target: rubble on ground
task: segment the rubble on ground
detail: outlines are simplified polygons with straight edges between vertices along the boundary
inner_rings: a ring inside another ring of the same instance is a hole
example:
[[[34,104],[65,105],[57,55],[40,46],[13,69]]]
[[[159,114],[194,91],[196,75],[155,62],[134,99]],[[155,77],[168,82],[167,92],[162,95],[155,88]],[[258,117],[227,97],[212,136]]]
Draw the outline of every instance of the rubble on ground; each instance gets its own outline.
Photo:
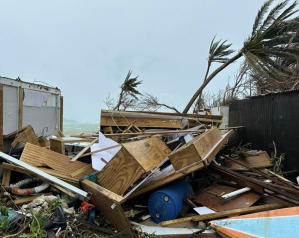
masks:
[[[228,237],[242,237],[242,233],[250,233],[254,238],[271,229],[256,222],[260,232],[254,233],[257,229],[247,230],[239,223],[240,218],[245,223],[251,224],[251,219],[263,218],[270,220],[275,216],[290,217],[298,216],[299,188],[297,184],[284,178],[282,170],[275,165],[275,158],[270,158],[267,152],[254,150],[248,145],[233,145],[227,142],[236,130],[242,130],[242,126],[220,130],[221,116],[192,114],[127,112],[102,110],[101,121],[101,130],[96,134],[65,137],[61,130],[55,138],[37,138],[30,124],[2,138],[12,140],[12,149],[8,155],[0,151],[4,171],[1,184],[0,217],[0,232],[8,237],[47,237],[102,237],[105,233],[106,237],[176,237],[218,237],[222,235]],[[13,149],[21,143],[25,145],[21,149]],[[280,227],[281,233],[290,226]]]

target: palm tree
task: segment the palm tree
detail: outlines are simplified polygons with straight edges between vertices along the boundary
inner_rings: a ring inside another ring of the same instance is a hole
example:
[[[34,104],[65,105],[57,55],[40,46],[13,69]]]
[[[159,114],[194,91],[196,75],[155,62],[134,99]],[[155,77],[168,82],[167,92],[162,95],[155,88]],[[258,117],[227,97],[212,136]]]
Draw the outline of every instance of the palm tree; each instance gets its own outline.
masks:
[[[137,86],[143,82],[141,81],[137,81],[138,76],[134,78],[130,78],[132,71],[129,70],[124,82],[121,86],[121,90],[118,101],[117,105],[114,108],[114,110],[118,110],[125,99],[128,100],[127,96],[130,96],[134,98],[134,99],[138,99],[137,96],[138,95],[143,95],[138,91],[136,90]]]
[[[206,86],[218,73],[241,57],[244,56],[251,68],[261,74],[268,75],[275,79],[279,80],[278,74],[293,76],[293,71],[283,66],[277,62],[277,58],[287,61],[299,61],[299,49],[288,46],[298,44],[299,40],[298,33],[299,19],[298,17],[294,18],[293,15],[299,10],[295,10],[297,4],[297,0],[288,6],[288,0],[281,2],[269,10],[269,9],[274,0],[268,0],[261,7],[256,17],[250,37],[245,41],[243,46],[234,57],[229,59],[225,58],[220,67],[207,77],[207,73],[203,83],[191,99],[182,113],[187,113],[190,108]],[[218,53],[224,52],[231,53],[228,48],[222,47]],[[210,46],[210,55],[216,52],[211,50]],[[215,44],[212,40],[211,46]],[[214,63],[218,61],[210,61]]]

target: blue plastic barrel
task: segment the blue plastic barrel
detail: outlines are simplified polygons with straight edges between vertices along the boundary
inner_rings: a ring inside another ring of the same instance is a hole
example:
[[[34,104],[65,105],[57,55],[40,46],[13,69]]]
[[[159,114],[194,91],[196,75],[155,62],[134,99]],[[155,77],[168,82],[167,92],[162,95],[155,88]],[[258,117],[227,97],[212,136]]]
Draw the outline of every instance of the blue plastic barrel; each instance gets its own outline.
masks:
[[[174,219],[178,216],[182,209],[184,204],[183,200],[187,196],[192,193],[192,188],[189,183],[182,179],[178,179],[160,188],[151,195],[148,202],[148,208],[151,215],[153,219],[156,223],[160,223],[160,222]]]

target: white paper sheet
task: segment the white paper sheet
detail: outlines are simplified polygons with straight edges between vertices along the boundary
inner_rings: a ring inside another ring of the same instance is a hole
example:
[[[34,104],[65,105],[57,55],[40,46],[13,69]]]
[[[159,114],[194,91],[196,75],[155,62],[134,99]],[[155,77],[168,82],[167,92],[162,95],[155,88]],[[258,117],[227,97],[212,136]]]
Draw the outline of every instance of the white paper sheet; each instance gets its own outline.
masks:
[[[199,215],[203,215],[207,214],[216,213],[215,211],[208,208],[204,206],[203,207],[199,207],[193,208]]]
[[[116,148],[111,149],[96,153],[91,155],[92,161],[92,168],[98,171],[102,170],[106,163],[101,160],[102,157],[105,161],[109,162],[114,156],[122,147],[121,146]],[[91,152],[105,148],[113,146],[118,145],[118,143],[110,139],[105,137],[100,131],[99,134],[99,143],[91,146]]]

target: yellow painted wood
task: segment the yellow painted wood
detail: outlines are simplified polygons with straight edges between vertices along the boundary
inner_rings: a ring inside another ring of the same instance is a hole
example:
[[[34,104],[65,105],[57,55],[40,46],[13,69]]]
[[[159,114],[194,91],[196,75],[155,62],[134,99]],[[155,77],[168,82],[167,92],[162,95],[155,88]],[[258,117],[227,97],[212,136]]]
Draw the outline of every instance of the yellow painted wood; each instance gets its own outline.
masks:
[[[84,152],[86,152],[94,143],[98,142],[99,139],[97,138],[95,139],[88,145],[82,150],[74,157],[70,160],[70,162],[74,162],[81,157],[82,154],[83,156]]]

